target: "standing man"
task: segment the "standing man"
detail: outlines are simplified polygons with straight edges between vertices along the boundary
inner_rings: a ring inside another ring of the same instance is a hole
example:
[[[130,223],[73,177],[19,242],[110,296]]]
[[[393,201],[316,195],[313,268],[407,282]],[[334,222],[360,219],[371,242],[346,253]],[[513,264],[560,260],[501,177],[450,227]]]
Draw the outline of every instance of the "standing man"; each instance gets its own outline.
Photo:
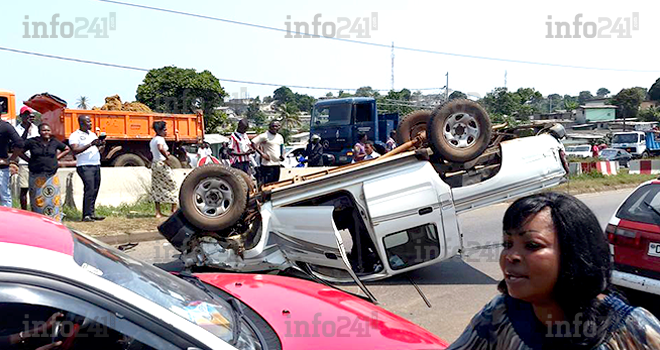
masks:
[[[91,131],[92,125],[89,115],[80,115],[78,118],[80,128],[71,134],[69,138],[69,144],[77,160],[76,165],[78,174],[82,180],[84,186],[83,209],[83,217],[82,221],[87,222],[104,219],[104,217],[95,214],[95,204],[98,194],[101,180],[100,163],[100,151],[105,146],[105,142],[98,139],[97,135]]]
[[[251,147],[251,143],[246,133],[249,128],[249,121],[244,118],[239,121],[236,131],[230,136],[230,143],[229,151],[231,167],[241,170],[250,175],[250,160],[249,156],[255,152]]]
[[[0,120],[0,206],[12,207],[12,199],[10,185],[10,175],[18,172],[18,168],[16,158],[22,153],[23,141],[11,124],[5,121]],[[9,151],[13,145],[13,151],[11,157],[9,155]]]
[[[35,111],[27,106],[23,106],[20,111],[21,123],[15,127],[18,134],[22,139],[24,141],[30,138],[36,137],[40,137],[38,127],[34,125]],[[19,170],[16,177],[20,190],[19,198],[20,200],[21,209],[27,210],[27,198],[29,190],[29,177],[28,162],[21,158],[18,161]],[[28,150],[25,155],[29,157],[30,155]]]
[[[280,175],[280,163],[284,160],[283,153],[284,139],[278,132],[281,127],[280,122],[273,120],[269,125],[268,131],[256,137],[252,140],[258,153],[261,155],[261,164],[260,171],[262,180],[262,184],[265,184],[279,181]]]
[[[323,151],[324,149],[320,142],[321,138],[319,135],[315,134],[311,138],[311,142],[306,146],[305,154],[307,158],[307,162],[309,167],[323,167]]]

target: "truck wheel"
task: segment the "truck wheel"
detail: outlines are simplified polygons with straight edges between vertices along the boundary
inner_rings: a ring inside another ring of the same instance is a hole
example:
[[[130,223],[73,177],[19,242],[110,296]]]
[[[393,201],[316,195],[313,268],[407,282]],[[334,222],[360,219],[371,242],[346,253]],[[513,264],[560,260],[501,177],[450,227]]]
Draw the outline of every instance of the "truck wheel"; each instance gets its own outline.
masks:
[[[231,168],[235,173],[241,177],[246,184],[248,190],[248,194],[253,192],[256,186],[251,176],[243,171],[241,170]]]
[[[178,169],[182,168],[182,165],[178,158],[172,155],[171,154],[168,158],[168,163],[169,163],[171,168],[174,169]]]
[[[642,158],[644,158],[645,159],[650,157],[650,155],[648,151],[644,151],[642,154]]]
[[[456,99],[436,108],[431,114],[428,127],[429,133],[428,137],[433,148],[443,159],[453,162],[466,162],[476,158],[486,149],[491,137],[491,123],[488,114],[478,103],[464,99]]]
[[[146,166],[145,162],[142,158],[137,155],[129,153],[127,153],[119,156],[114,159],[111,166],[118,167],[137,167]]]
[[[198,228],[211,231],[218,231],[231,226],[237,222],[243,214],[246,207],[248,190],[245,181],[233,171],[225,166],[213,164],[197,168],[190,173],[184,180],[181,186],[179,197],[180,207],[187,220]]]
[[[397,127],[396,140],[398,146],[413,139],[421,132],[427,130],[427,125],[430,118],[431,112],[427,110],[419,110],[411,113],[402,118]]]

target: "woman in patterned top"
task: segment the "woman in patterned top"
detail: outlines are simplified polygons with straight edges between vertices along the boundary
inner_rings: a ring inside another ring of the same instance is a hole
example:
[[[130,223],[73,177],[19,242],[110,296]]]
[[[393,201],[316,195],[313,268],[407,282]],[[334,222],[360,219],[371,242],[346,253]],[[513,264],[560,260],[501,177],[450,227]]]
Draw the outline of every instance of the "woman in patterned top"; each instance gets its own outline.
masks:
[[[572,196],[556,193],[542,193],[518,199],[508,208],[503,219],[503,250],[500,257],[500,265],[505,279],[497,286],[502,294],[496,297],[474,317],[464,332],[448,349],[455,350],[515,350],[560,349],[633,350],[660,349],[660,322],[644,308],[630,306],[611,288],[610,277],[612,268],[609,247],[597,218],[586,205]]]

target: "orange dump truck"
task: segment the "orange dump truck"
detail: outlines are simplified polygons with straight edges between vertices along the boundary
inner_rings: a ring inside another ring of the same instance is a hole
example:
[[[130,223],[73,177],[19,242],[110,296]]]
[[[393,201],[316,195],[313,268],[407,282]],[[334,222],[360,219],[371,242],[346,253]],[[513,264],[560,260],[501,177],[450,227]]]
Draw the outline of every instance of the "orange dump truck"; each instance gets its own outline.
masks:
[[[45,93],[32,96],[29,100],[23,103],[42,114],[41,121],[50,124],[53,135],[58,139],[66,142],[70,134],[79,128],[78,119],[79,115],[88,115],[91,119],[93,128],[99,136],[104,131],[106,135],[106,146],[101,156],[102,166],[144,166],[150,163],[152,157],[149,147],[149,142],[155,134],[152,127],[152,122],[161,120],[167,123],[168,135],[166,139],[172,154],[178,161],[172,159],[172,167],[185,167],[189,166],[185,150],[182,146],[200,142],[204,135],[202,114],[193,115],[149,113],[122,111],[88,110],[68,109],[65,101],[53,95]]]

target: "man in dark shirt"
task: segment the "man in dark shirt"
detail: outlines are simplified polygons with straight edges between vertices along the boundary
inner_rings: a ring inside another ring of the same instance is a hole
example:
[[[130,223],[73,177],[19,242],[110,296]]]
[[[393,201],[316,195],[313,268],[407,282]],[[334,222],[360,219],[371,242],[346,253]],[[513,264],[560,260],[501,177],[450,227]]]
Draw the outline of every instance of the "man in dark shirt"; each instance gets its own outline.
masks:
[[[314,134],[311,138],[311,142],[306,146],[305,154],[307,158],[307,162],[309,167],[319,167],[323,166],[323,151],[324,149],[320,142],[321,138],[319,135]]]
[[[16,159],[22,151],[23,141],[12,125],[4,121],[0,121],[0,206],[12,207],[12,203],[11,190],[9,184],[10,180],[10,176],[18,171],[18,166]],[[11,156],[9,154],[12,147],[14,148]]]

